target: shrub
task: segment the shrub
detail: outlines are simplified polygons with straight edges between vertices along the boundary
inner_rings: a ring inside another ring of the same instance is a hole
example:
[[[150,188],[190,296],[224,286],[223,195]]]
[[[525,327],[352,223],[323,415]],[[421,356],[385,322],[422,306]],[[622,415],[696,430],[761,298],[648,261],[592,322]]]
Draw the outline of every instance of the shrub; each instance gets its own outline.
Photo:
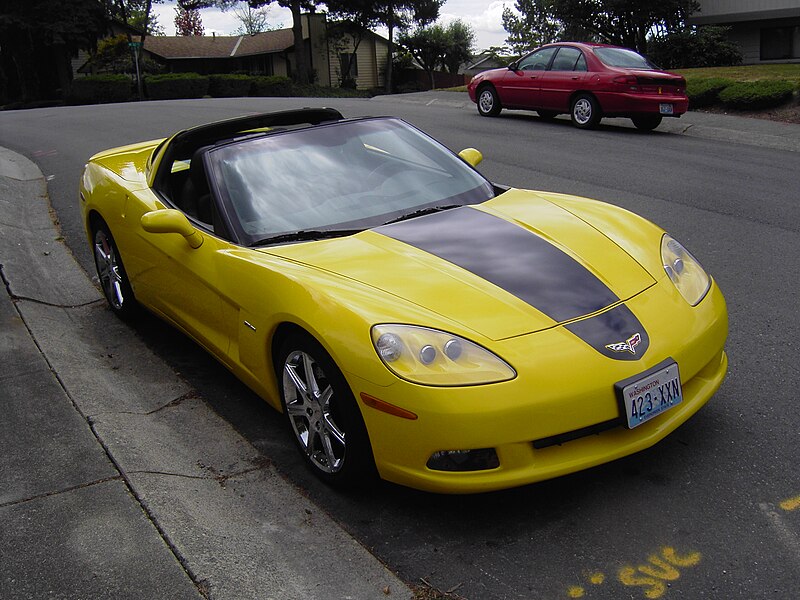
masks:
[[[145,77],[146,93],[151,100],[166,99],[201,98],[207,93],[209,85],[209,78],[195,73],[171,73],[173,74],[156,75]]]
[[[705,78],[687,79],[687,94],[689,98],[691,108],[694,109],[713,105],[719,103],[719,93],[724,89],[734,83],[734,80],[726,78],[717,77],[713,78]]]
[[[293,96],[293,83],[290,78],[283,76],[265,76],[253,78],[253,84],[251,92],[253,96],[275,96],[280,97]]]
[[[751,110],[775,107],[788,101],[793,95],[796,86],[790,82],[783,80],[761,80],[748,82],[736,82],[722,90],[719,94],[720,100],[726,105],[734,108]]]
[[[70,104],[88,104],[122,102],[129,100],[131,96],[132,85],[130,77],[123,75],[106,74],[93,76],[81,77],[75,79],[72,83],[69,95],[67,99]]]
[[[252,77],[241,74],[217,74],[208,76],[209,81],[208,92],[211,97],[240,97],[249,95],[254,82]]]
[[[695,30],[689,29],[671,34],[661,38],[654,39],[648,42],[648,56],[651,61],[665,69],[739,65],[742,61],[742,56],[738,46],[727,39],[726,34],[729,28],[714,26],[705,26]]]

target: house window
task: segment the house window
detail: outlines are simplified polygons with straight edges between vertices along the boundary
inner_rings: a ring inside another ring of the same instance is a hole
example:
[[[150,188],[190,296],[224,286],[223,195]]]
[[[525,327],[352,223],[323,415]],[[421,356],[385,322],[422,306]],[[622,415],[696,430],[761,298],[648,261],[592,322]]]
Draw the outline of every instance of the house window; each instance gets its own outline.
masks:
[[[353,53],[340,53],[339,57],[340,61],[340,72],[343,79],[347,73],[350,79],[356,79],[358,76],[358,69],[357,54]],[[349,66],[349,73],[348,70],[348,64]]]
[[[767,28],[760,30],[760,60],[775,60],[796,58],[800,58],[800,27],[789,27]]]

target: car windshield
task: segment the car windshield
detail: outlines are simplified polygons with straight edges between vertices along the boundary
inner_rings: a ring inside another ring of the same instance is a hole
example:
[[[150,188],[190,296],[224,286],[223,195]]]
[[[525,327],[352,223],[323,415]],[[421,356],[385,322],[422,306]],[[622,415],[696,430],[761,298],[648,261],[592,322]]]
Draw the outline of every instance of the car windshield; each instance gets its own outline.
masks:
[[[264,137],[232,143],[210,150],[209,161],[219,191],[243,240],[249,245],[291,239],[292,232],[304,232],[297,239],[313,239],[315,231],[324,234],[350,233],[432,210],[482,202],[494,196],[494,188],[487,180],[439,143],[401,120],[392,118],[377,118],[342,122],[303,129],[277,132]]]
[[[657,67],[651,63],[644,57],[637,53],[631,50],[620,48],[600,47],[593,50],[595,54],[606,66],[650,70],[655,70]]]

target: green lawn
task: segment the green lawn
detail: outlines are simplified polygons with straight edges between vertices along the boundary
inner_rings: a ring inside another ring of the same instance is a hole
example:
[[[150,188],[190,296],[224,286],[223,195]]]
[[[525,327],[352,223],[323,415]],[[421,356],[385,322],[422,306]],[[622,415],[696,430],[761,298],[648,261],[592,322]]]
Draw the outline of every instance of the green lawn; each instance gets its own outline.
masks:
[[[674,71],[688,78],[703,78],[720,77],[732,79],[736,81],[751,81],[769,79],[783,79],[792,81],[796,84],[800,84],[800,64],[769,64],[767,65],[750,65],[730,67],[716,67],[685,69],[681,69]]]

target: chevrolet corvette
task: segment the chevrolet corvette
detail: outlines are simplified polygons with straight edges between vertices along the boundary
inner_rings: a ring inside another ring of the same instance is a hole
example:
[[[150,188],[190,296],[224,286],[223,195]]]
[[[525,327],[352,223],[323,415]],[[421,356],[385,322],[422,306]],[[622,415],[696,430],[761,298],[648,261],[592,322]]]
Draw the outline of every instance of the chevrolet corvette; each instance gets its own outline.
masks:
[[[474,168],[483,158],[475,148],[455,153],[411,125],[395,117],[345,118],[334,109],[314,108],[240,117],[183,130],[170,137],[107,150],[90,158],[80,181],[80,206],[100,285],[111,310],[126,319],[145,308],[187,334],[282,414],[308,467],[327,484],[355,487],[376,478],[432,492],[473,493],[524,485],[602,464],[650,447],[676,429],[706,403],[722,383],[726,370],[727,310],[719,286],[685,247],[656,225],[619,207],[571,195],[516,189],[488,181]]]

